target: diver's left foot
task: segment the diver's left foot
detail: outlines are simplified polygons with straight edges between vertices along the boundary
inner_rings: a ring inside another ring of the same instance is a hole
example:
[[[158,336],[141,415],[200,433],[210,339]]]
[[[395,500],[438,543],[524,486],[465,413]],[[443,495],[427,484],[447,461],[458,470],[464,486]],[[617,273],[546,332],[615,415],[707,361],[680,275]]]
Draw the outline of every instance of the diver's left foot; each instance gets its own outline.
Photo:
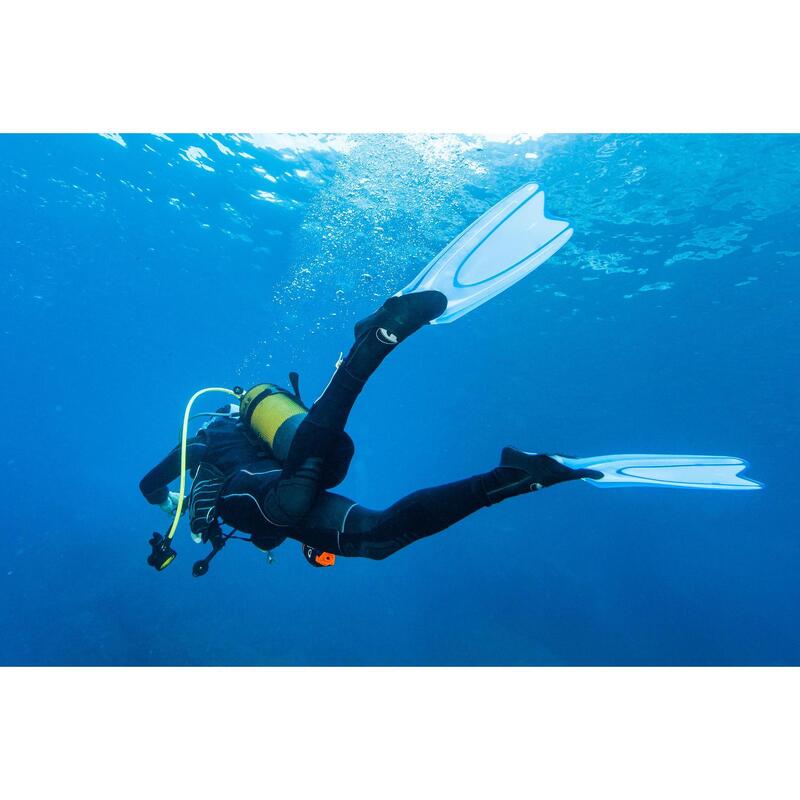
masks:
[[[438,291],[426,291],[391,297],[375,312],[357,323],[354,328],[355,342],[347,355],[337,368],[335,383],[350,393],[357,392],[382,361],[396,346],[433,319],[441,315],[447,307],[447,297]]]
[[[354,334],[357,341],[366,334],[373,330],[377,339],[387,345],[394,345],[400,342],[443,313],[447,307],[447,297],[440,292],[432,290],[391,297],[378,310],[355,325]]]

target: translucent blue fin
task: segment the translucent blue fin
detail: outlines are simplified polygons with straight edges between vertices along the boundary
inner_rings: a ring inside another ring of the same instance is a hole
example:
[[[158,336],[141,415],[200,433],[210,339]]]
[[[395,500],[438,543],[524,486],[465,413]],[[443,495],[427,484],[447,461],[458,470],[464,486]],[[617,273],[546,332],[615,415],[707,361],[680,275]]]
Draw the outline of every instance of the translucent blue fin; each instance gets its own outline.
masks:
[[[430,324],[449,323],[476,308],[520,280],[546,261],[568,241],[574,231],[568,221],[544,216],[545,194],[534,182],[521,187],[491,208],[465,230],[431,261],[413,281],[397,294],[403,294],[434,289],[444,293],[449,300],[447,310]]]
[[[750,465],[738,457],[720,456],[649,454],[619,454],[581,458],[570,458],[562,456],[552,456],[566,466],[575,469],[592,469],[603,473],[603,479],[582,479],[599,488],[654,487],[729,490],[747,490],[762,489],[763,483],[743,477],[738,474]]]

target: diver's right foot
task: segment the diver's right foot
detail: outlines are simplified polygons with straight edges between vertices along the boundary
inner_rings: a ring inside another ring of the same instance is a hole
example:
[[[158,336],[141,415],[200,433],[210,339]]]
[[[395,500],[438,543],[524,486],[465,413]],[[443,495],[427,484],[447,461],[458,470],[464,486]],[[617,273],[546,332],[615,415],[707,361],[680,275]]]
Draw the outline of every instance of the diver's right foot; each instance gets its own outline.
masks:
[[[376,338],[385,345],[393,345],[397,344],[443,313],[447,307],[447,298],[443,293],[432,290],[391,297],[375,312],[356,324],[354,330],[356,342],[374,330]]]
[[[577,470],[569,468],[551,455],[527,452],[511,447],[506,447],[502,450],[500,465],[491,472],[492,478],[495,485],[485,491],[490,504],[498,502],[509,497],[532,492],[551,486],[557,483],[584,478],[598,479],[603,477],[601,473],[594,470],[583,469]]]

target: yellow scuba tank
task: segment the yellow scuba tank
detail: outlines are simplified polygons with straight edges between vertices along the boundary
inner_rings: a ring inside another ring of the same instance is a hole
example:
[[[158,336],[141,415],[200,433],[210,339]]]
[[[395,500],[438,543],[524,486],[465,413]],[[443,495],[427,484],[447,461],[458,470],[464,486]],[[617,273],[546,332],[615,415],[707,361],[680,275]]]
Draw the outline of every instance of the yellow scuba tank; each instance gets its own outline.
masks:
[[[292,393],[276,384],[262,383],[251,388],[240,398],[240,419],[254,434],[268,445],[277,459],[281,461],[286,460],[295,432],[309,411],[301,401],[297,393]]]
[[[270,383],[257,384],[240,396],[240,422],[258,438],[268,445],[276,459],[282,463],[286,461],[295,435],[309,411],[300,398],[299,377],[295,371],[289,374],[292,391]],[[348,434],[343,431],[336,431],[331,449],[326,456],[322,476],[322,485],[326,490],[337,486],[344,478],[354,454],[354,445]]]

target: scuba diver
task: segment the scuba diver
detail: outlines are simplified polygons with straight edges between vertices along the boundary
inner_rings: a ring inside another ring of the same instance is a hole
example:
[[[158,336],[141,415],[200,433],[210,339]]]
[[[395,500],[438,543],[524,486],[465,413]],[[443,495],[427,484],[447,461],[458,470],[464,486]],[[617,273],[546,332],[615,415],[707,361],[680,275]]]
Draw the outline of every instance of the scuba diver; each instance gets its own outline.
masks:
[[[370,377],[395,348],[425,325],[451,322],[490,299],[544,262],[568,240],[573,230],[566,221],[545,217],[543,192],[534,184],[525,185],[488,211],[439,254],[412,283],[354,326],[354,342],[346,357],[339,359],[331,380],[309,410],[301,401],[297,373],[289,375],[293,391],[271,384],[259,384],[249,389],[205,389],[195,394],[185,411],[181,443],[142,479],[139,486],[145,498],[174,517],[168,534],[154,533],[148,563],[161,571],[176,557],[170,543],[183,510],[186,471],[194,478],[188,501],[189,526],[194,540],[212,544],[211,554],[194,564],[193,574],[205,575],[210,561],[237,532],[248,534],[254,546],[269,552],[289,538],[300,542],[306,560],[315,567],[331,566],[337,556],[384,559],[412,543],[442,531],[487,506],[563,482],[582,480],[601,487],[654,486],[726,489],[761,488],[759,483],[737,476],[747,463],[738,458],[715,456],[620,455],[577,459],[504,447],[497,467],[448,484],[418,490],[382,510],[372,510],[330,490],[343,481],[355,451],[345,428],[352,408]],[[192,403],[198,396],[209,391],[225,391],[238,401],[218,410],[193,438],[186,436]],[[171,492],[168,485],[180,476],[180,492]],[[223,534],[220,522],[234,530]]]
[[[415,541],[441,531],[481,508],[561,482],[587,477],[601,478],[601,473],[585,469],[572,469],[547,456],[505,447],[498,466],[488,472],[412,493],[379,512],[328,490],[343,480],[355,449],[344,428],[354,404],[369,377],[398,344],[445,311],[447,298],[436,290],[389,298],[378,311],[355,325],[355,341],[348,355],[340,361],[327,387],[307,413],[297,412],[299,396],[270,385],[259,385],[243,396],[238,415],[232,409],[220,409],[220,416],[187,442],[188,465],[194,476],[188,507],[191,532],[202,539],[221,520],[239,531],[250,534],[252,542],[261,549],[271,551],[288,538],[301,542],[307,561],[321,567],[332,561],[329,555],[383,559]],[[141,480],[140,488],[146,499],[172,513],[175,509],[166,485],[179,476],[180,450],[176,448]],[[273,437],[274,450],[252,432],[252,417],[270,400],[281,399],[267,424],[280,435],[294,434],[283,461],[276,458],[282,444]]]

